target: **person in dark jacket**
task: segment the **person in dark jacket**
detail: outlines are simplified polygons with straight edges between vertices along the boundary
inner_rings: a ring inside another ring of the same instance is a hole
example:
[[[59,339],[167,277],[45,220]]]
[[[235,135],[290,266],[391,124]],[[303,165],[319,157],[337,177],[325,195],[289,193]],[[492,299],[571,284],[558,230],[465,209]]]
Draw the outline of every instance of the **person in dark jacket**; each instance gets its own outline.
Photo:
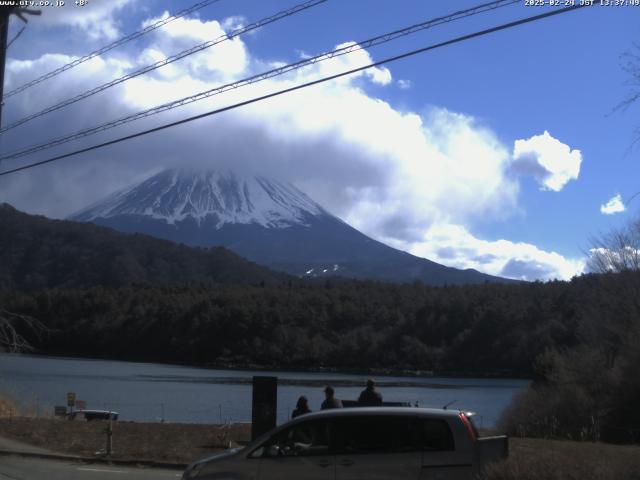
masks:
[[[359,405],[364,406],[381,406],[383,403],[382,396],[375,388],[375,382],[370,378],[367,382],[366,387],[361,393],[358,400]]]
[[[304,414],[311,413],[311,411],[308,405],[308,400],[306,396],[300,396],[297,402],[296,408],[295,409],[292,414],[292,418],[296,418],[296,417]]]
[[[342,404],[341,400],[334,398],[334,389],[330,386],[326,386],[324,390],[326,399],[322,402],[321,407],[322,410],[336,408],[343,408],[343,404]]]

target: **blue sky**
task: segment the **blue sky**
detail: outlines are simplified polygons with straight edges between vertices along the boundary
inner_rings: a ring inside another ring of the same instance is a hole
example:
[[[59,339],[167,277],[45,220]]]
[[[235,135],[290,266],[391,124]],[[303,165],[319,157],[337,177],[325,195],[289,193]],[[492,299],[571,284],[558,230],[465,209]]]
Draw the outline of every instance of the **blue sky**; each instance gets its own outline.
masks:
[[[640,197],[616,214],[602,214],[601,207],[619,193],[624,201],[640,189],[638,149],[631,149],[635,128],[640,125],[637,105],[625,111],[612,111],[631,92],[621,58],[640,38],[640,7],[597,6],[568,13],[389,64],[369,74],[334,82],[114,147],[0,179],[0,199],[27,211],[61,218],[161,168],[196,161],[212,168],[230,167],[265,172],[290,181],[356,228],[386,243],[448,265],[529,280],[566,279],[583,271],[589,237],[636,216]],[[75,131],[311,55],[326,52],[345,42],[355,42],[482,3],[469,1],[434,1],[330,0],[325,3],[205,51],[3,134],[2,149],[6,152]],[[3,125],[137,68],[297,4],[293,1],[221,0],[193,14],[6,100]],[[189,6],[196,1],[90,0],[86,6],[42,7],[43,16],[33,18],[8,52],[5,92],[163,16]],[[166,113],[20,160],[3,162],[3,169],[136,131],[348,68],[546,11],[552,7],[529,7],[524,2],[423,31],[384,45]],[[13,19],[10,39],[22,25]]]

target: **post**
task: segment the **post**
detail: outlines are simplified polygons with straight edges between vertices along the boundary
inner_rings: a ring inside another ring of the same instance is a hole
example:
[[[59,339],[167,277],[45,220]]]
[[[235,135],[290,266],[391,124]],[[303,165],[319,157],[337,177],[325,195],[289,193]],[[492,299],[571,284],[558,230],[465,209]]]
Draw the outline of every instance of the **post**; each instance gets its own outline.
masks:
[[[107,437],[106,454],[109,458],[110,457],[112,453],[113,441],[112,439],[113,435],[113,421],[112,423],[113,415],[111,411],[109,413],[109,421],[107,431]]]
[[[70,415],[71,413],[72,415],[75,404],[75,401],[76,397],[75,392],[68,392],[67,395],[67,406],[70,407]]]
[[[251,435],[253,440],[272,429],[276,426],[277,400],[277,377],[267,376],[253,376],[253,383],[252,421]]]
[[[4,79],[7,45],[10,15],[15,13],[23,22],[27,23],[28,21],[24,15],[41,15],[41,11],[37,10],[33,10],[15,5],[11,6],[0,6],[0,127],[2,123],[2,107],[5,105],[2,99],[4,94]]]
[[[2,123],[2,108],[4,104],[2,99],[4,92],[4,79],[6,55],[9,24],[9,19],[11,14],[16,7],[14,6],[2,6],[0,9],[0,127]]]
[[[164,423],[165,421],[165,416],[164,403],[161,403],[161,423]]]

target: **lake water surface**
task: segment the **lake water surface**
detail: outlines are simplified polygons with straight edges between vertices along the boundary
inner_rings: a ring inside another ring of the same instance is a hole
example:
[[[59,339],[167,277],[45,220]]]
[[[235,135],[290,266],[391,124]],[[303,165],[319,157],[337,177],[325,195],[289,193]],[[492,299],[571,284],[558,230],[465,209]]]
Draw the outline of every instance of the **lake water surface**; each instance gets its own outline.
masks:
[[[296,372],[275,372],[240,370],[222,370],[146,363],[37,356],[0,353],[0,392],[6,392],[22,406],[39,413],[52,412],[54,405],[66,405],[67,392],[74,391],[77,398],[87,402],[87,408],[117,410],[121,420],[185,422],[194,423],[251,422],[251,378],[255,375],[275,375],[281,380],[278,390],[278,424],[288,419],[299,395],[307,395],[312,410],[318,409],[323,397],[322,384],[331,384],[335,386],[337,398],[356,400],[368,377],[363,375]],[[529,381],[517,379],[486,379],[433,377],[405,377],[375,376],[384,400],[416,403],[422,407],[441,407],[454,401],[452,408],[476,411],[479,426],[491,427],[516,394],[527,388]]]

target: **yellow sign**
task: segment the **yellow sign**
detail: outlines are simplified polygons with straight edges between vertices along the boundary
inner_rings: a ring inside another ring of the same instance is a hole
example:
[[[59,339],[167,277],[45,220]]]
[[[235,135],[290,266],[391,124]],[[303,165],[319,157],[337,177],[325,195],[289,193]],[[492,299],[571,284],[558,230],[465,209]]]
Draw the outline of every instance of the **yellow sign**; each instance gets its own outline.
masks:
[[[67,398],[68,406],[74,406],[75,404],[75,400],[76,396],[74,392],[68,392],[67,394]]]

